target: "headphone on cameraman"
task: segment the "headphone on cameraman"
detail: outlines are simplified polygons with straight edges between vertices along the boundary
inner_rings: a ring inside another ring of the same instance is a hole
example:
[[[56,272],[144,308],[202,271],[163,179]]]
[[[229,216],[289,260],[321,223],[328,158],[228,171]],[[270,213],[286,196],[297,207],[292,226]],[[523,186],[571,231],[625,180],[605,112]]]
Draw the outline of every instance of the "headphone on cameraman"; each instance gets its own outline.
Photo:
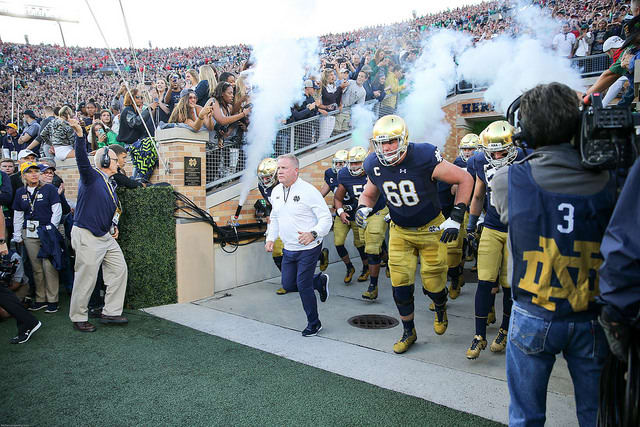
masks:
[[[103,148],[105,148],[104,152],[100,160],[100,166],[103,168],[109,168],[111,163],[111,157],[110,159],[109,153],[110,149],[106,146]]]

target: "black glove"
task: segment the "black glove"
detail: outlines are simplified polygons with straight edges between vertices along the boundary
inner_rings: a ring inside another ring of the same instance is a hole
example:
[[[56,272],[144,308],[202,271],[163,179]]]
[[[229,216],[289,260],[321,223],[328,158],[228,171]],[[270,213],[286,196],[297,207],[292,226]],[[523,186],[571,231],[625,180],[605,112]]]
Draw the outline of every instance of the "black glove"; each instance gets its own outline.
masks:
[[[631,336],[631,328],[628,324],[623,323],[625,320],[621,313],[614,307],[609,305],[607,305],[602,308],[599,319],[599,323],[603,328],[606,337],[611,351],[618,359],[626,363],[628,358],[628,352]]]

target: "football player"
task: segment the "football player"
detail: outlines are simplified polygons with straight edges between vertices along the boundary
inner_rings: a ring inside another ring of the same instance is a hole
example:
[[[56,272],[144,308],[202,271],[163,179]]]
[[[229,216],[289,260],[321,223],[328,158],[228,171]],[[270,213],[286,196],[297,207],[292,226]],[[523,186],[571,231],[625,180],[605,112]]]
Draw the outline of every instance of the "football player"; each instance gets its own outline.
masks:
[[[467,233],[476,233],[477,221],[484,204],[486,209],[482,232],[478,247],[478,282],[475,298],[475,335],[466,353],[467,359],[476,359],[487,346],[486,329],[493,299],[500,286],[503,290],[503,318],[497,335],[489,347],[492,352],[501,352],[505,349],[512,303],[510,286],[507,276],[508,250],[507,243],[507,226],[501,222],[494,206],[490,204],[491,191],[490,182],[498,169],[524,158],[524,153],[513,144],[514,127],[505,121],[497,121],[490,124],[480,135],[481,152],[476,154],[473,159],[477,175],[467,228]],[[485,206],[485,199],[489,202]]]
[[[341,169],[338,174],[338,180],[339,184],[335,192],[334,205],[342,222],[346,224],[351,223],[354,234],[360,233],[364,236],[366,258],[368,262],[368,272],[370,276],[370,286],[362,295],[362,299],[375,300],[378,295],[378,281],[381,259],[381,251],[387,229],[385,217],[388,213],[384,198],[380,197],[374,206],[368,219],[366,228],[363,230],[353,222],[351,217],[343,208],[343,198],[347,194],[357,207],[358,199],[365,187],[367,180],[363,165],[368,153],[364,147],[357,146],[351,149],[348,154],[348,162],[347,167]]]
[[[465,229],[469,215],[465,212],[465,217],[464,226],[459,234],[457,239],[447,244],[448,277],[450,278],[451,282],[449,290],[449,295],[451,299],[456,299],[460,294],[461,287],[464,285],[464,279],[462,278],[464,262],[463,257],[463,246],[466,239]],[[467,171],[467,160],[473,156],[477,147],[478,135],[471,133],[463,137],[459,145],[459,156],[454,160],[453,164]],[[443,215],[448,217],[454,205],[454,200],[457,189],[456,186],[438,180],[438,193]]]
[[[346,265],[347,271],[344,279],[344,283],[350,283],[356,270],[351,261],[347,251],[344,245],[349,230],[353,229],[354,245],[360,254],[363,264],[363,268],[362,272],[358,278],[358,282],[366,281],[369,276],[369,272],[365,252],[365,247],[363,238],[364,234],[356,231],[357,227],[350,227],[349,223],[345,223],[341,218],[340,214],[336,213],[333,224],[334,238],[334,243],[338,254]],[[324,198],[330,191],[334,193],[334,208],[338,208],[335,204],[335,196],[338,185],[338,173],[347,164],[348,158],[348,150],[338,150],[335,154],[332,161],[332,167],[326,170],[324,176],[324,183],[320,190]],[[352,204],[349,194],[345,194],[342,200],[342,207],[345,212],[349,213],[351,208],[357,207]]]
[[[379,119],[374,126],[371,139],[375,152],[367,156],[364,165],[368,180],[364,190],[359,199],[360,205],[356,213],[356,222],[362,226],[366,226],[367,219],[380,195],[384,194],[390,214],[389,266],[391,271],[393,296],[403,324],[403,334],[400,340],[394,344],[393,349],[396,353],[405,353],[417,339],[414,321],[414,283],[418,257],[420,257],[422,285],[425,292],[435,302],[434,332],[439,335],[445,333],[448,325],[446,306],[447,249],[445,244],[457,238],[471,194],[473,183],[471,175],[443,159],[438,149],[433,145],[426,143],[409,143],[408,129],[403,119],[395,115],[388,115]],[[436,180],[458,185],[456,203],[449,218],[445,220],[438,201]]]

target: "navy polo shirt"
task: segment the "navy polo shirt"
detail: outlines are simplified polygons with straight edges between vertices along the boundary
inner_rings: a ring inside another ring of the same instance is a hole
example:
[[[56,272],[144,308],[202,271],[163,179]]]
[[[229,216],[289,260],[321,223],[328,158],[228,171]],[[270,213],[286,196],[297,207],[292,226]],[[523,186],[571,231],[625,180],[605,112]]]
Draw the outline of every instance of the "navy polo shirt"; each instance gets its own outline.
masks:
[[[57,203],[60,203],[60,198],[57,189],[51,184],[46,184],[36,189],[32,195],[28,192],[26,186],[21,187],[17,190],[12,207],[13,211],[20,211],[24,212],[24,219],[23,228],[26,228],[26,220],[32,220],[39,221],[40,226],[51,223],[52,211],[52,206]]]

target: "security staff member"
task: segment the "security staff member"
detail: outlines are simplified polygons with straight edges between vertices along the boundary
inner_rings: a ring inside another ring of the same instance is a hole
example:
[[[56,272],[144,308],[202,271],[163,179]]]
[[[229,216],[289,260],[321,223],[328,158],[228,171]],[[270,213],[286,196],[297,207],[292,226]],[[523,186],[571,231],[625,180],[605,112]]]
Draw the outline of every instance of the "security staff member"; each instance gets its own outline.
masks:
[[[52,230],[56,232],[62,216],[62,209],[59,195],[57,189],[51,184],[40,185],[40,170],[36,162],[25,162],[20,165],[20,171],[25,185],[17,190],[12,207],[14,212],[13,219],[13,241],[17,243],[24,243],[32,267],[35,284],[35,300],[29,308],[32,312],[46,307],[45,313],[54,313],[58,311],[59,277],[56,269],[48,258],[39,258],[38,255],[42,247],[40,233],[45,232],[45,227],[53,226]]]
[[[302,332],[302,336],[315,336],[322,328],[318,313],[314,290],[318,291],[322,302],[327,301],[329,276],[321,273],[314,276],[315,267],[322,248],[322,238],[330,231],[332,220],[331,214],[322,195],[315,187],[299,178],[298,173],[299,163],[294,154],[285,154],[278,158],[278,184],[271,193],[272,212],[265,247],[268,253],[273,251],[275,241],[279,236],[284,244],[282,266],[282,287],[289,292],[297,287],[308,322],[307,326]]]
[[[24,308],[22,304],[13,292],[8,287],[0,285],[0,306],[16,319],[18,330],[18,334],[9,341],[13,344],[19,344],[24,343],[29,340],[33,333],[39,329],[42,325],[35,317]],[[5,239],[5,220],[1,209],[0,212],[0,256],[8,255],[8,248]]]
[[[102,266],[103,277],[106,288],[105,303],[100,319],[101,324],[125,324],[129,321],[122,314],[127,282],[127,266],[121,249],[116,240],[118,236],[118,225],[121,209],[115,190],[110,178],[117,172],[117,155],[106,147],[97,150],[95,157],[95,169],[90,165],[86,150],[86,143],[81,125],[74,118],[69,122],[76,134],[75,147],[77,164],[80,175],[77,201],[71,239],[72,246],[76,252],[75,279],[71,300],[69,316],[75,329],[82,332],[93,332],[97,328],[89,322],[87,305],[97,279],[98,270]]]
[[[492,202],[503,223],[508,223],[513,274],[511,284],[513,306],[509,329],[506,362],[507,381],[511,397],[509,411],[510,425],[544,425],[546,417],[547,385],[557,354],[562,352],[567,361],[574,385],[577,414],[580,426],[596,426],[600,375],[608,349],[604,333],[597,321],[598,271],[601,264],[600,245],[615,203],[615,188],[608,172],[587,170],[581,165],[579,152],[569,144],[580,124],[579,101],[574,91],[564,84],[551,83],[537,86],[522,95],[520,107],[520,124],[528,145],[536,150],[527,160],[498,170],[492,181]]]

